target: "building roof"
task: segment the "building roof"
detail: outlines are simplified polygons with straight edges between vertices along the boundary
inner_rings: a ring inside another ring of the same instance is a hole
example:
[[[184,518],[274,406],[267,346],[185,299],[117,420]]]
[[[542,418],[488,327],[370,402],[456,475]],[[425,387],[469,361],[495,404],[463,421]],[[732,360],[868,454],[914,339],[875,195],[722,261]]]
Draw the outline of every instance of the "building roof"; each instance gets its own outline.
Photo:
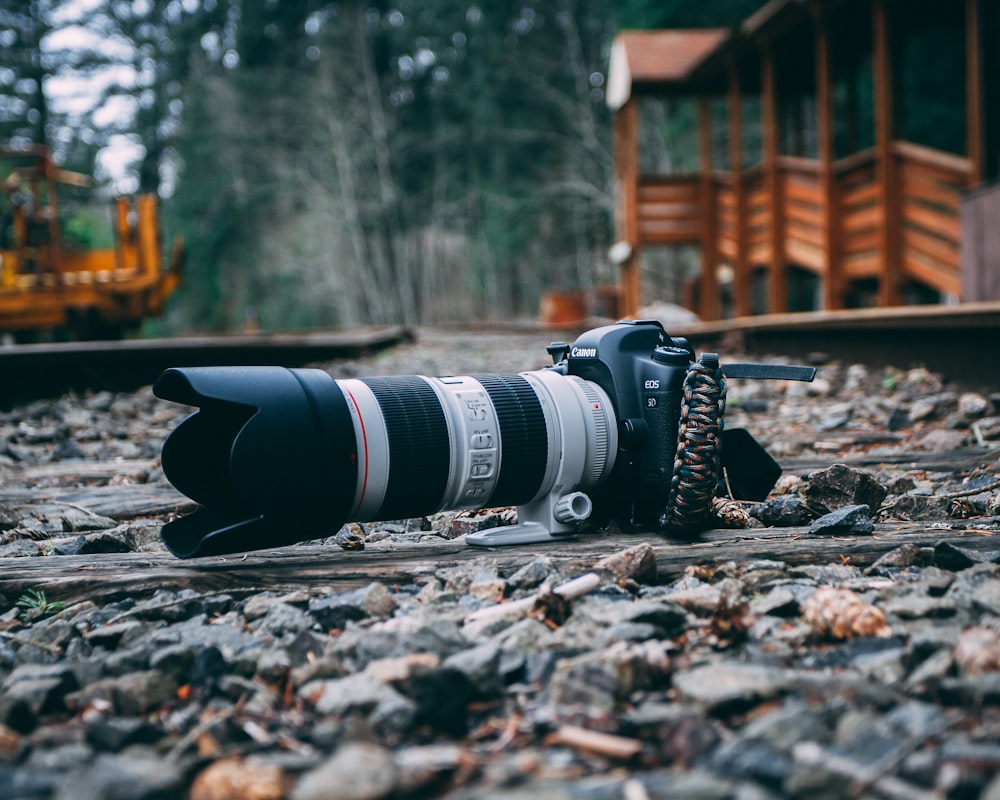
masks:
[[[659,30],[625,30],[616,35],[612,48],[606,96],[609,107],[613,110],[621,108],[631,95],[633,86],[681,84],[687,79],[694,68],[710,53],[719,47],[731,34],[728,28],[711,28],[707,29]]]

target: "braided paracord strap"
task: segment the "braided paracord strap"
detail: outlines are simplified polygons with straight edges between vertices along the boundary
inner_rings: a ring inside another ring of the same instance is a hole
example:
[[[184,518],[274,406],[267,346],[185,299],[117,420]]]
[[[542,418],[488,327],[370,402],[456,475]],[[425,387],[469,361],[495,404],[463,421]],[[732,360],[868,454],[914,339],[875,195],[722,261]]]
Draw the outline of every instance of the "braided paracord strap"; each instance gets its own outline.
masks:
[[[703,527],[715,491],[720,472],[720,452],[726,400],[726,381],[717,354],[705,353],[688,371],[684,384],[684,395],[678,427],[678,437],[671,486],[665,511],[659,517],[660,528],[665,531],[688,532]]]

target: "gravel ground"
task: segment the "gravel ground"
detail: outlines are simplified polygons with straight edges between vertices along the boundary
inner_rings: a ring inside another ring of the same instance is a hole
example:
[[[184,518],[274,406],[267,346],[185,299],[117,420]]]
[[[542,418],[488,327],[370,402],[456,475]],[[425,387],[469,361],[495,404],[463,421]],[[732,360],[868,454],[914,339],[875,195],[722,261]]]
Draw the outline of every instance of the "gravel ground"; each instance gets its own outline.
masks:
[[[903,544],[864,569],[845,559],[807,564],[781,560],[704,561],[673,581],[659,580],[648,547],[615,548],[585,576],[566,574],[542,555],[516,571],[502,569],[495,554],[402,585],[375,583],[355,591],[190,591],[167,585],[146,596],[105,604],[75,597],[64,604],[31,592],[0,605],[0,797],[153,799],[488,798],[981,798],[1000,799],[1000,396],[958,390],[922,369],[870,372],[860,365],[823,364],[815,384],[731,382],[727,426],[746,426],[788,467],[774,497],[750,510],[749,527],[796,526],[796,550],[830,537],[877,537],[891,526],[941,532],[934,545]],[[68,396],[0,414],[0,568],[44,556],[58,569],[60,554],[144,552],[159,558],[162,515],[106,518],[77,502],[35,504],[30,497],[60,487],[110,488],[125,501],[136,485],[169,491],[156,460],[163,440],[182,412],[145,392]],[[547,363],[545,335],[423,332],[418,341],[358,362],[327,365],[334,376],[522,371]],[[503,516],[440,514],[430,519],[345,527],[328,545],[373,550],[426,540],[440,541]]]

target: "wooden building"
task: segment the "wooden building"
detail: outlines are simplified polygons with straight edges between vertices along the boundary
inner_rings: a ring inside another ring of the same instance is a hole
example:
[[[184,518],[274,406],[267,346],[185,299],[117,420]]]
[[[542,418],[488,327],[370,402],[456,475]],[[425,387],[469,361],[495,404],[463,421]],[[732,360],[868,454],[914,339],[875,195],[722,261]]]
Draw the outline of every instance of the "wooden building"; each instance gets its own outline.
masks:
[[[655,247],[696,246],[699,253],[687,300],[704,319],[788,311],[1000,298],[1000,216],[1000,194],[989,185],[1000,174],[1000,77],[997,48],[982,44],[1000,42],[1000,3],[987,0],[771,0],[736,29],[622,31],[613,44],[607,94],[615,125],[617,243],[611,254],[620,266],[620,314],[633,315],[640,307],[642,253]],[[671,170],[645,156],[666,119],[686,103],[695,129],[697,161]]]

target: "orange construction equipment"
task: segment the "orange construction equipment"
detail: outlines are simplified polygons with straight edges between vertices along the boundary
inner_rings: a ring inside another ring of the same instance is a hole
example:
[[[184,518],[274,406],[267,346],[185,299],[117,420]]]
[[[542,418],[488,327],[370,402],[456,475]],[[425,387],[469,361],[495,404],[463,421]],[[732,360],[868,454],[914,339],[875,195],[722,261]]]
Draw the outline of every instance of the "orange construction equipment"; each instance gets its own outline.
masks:
[[[57,186],[86,187],[90,182],[86,176],[57,168],[44,146],[25,148],[0,148],[0,332],[25,340],[46,331],[83,339],[120,338],[127,330],[136,328],[145,318],[162,313],[166,300],[180,283],[184,246],[179,238],[174,241],[166,269],[163,264],[156,196],[117,197],[113,211],[114,246],[97,250],[75,243],[63,233]]]

